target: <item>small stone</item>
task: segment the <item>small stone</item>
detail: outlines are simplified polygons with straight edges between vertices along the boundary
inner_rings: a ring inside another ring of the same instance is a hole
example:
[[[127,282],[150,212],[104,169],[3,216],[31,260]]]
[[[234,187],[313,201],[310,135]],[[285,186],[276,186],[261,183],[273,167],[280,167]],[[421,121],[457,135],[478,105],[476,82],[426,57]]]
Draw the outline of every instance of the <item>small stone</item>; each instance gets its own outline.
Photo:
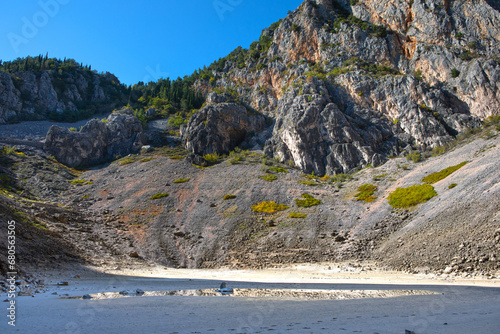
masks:
[[[86,300],[91,299],[92,299],[92,296],[88,295],[90,294],[86,294],[82,296],[82,299]]]

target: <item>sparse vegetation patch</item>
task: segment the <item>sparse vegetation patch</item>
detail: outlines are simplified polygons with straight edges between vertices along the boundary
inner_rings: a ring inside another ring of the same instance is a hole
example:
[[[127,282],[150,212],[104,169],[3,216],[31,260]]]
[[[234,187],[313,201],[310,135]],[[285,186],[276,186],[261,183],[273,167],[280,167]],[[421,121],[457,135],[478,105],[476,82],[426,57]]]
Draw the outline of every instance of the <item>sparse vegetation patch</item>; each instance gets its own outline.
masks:
[[[190,181],[190,178],[184,178],[186,179],[181,178],[172,182],[175,183],[184,183]]]
[[[288,173],[288,170],[284,169],[286,168],[275,166],[269,168],[269,171],[277,173]]]
[[[429,184],[433,184],[438,182],[444,179],[450,175],[457,170],[464,166],[469,162],[465,161],[457,165],[449,167],[438,172],[433,173],[427,176],[422,179],[422,182]]]
[[[306,218],[307,216],[307,214],[300,213],[294,212],[293,212],[288,215],[288,218]]]
[[[93,184],[93,182],[85,180],[86,179],[75,179],[70,182],[70,183],[74,185],[89,185]]]
[[[236,198],[236,196],[234,195],[224,195],[223,198],[223,200],[230,200]]]
[[[376,197],[374,196],[373,195],[377,189],[377,186],[370,184],[362,184],[358,189],[358,193],[354,196],[356,197],[358,201],[372,202],[375,201]]]
[[[315,198],[311,195],[307,193],[302,194],[302,196],[303,199],[295,199],[295,201],[298,207],[309,207],[318,205],[322,203],[321,200]]]
[[[398,188],[388,196],[389,203],[392,207],[397,208],[407,208],[412,207],[425,202],[437,195],[437,193],[434,188],[434,187],[428,184],[421,185],[416,185],[404,188]]]
[[[167,193],[160,193],[153,195],[150,199],[154,200],[162,198],[169,196],[169,194]]]
[[[280,211],[286,210],[289,207],[283,204],[277,204],[276,202],[272,201],[265,201],[256,205],[252,205],[252,211],[256,212],[267,213],[274,213]]]
[[[313,181],[307,180],[299,180],[298,183],[299,183],[310,186],[317,186],[321,184]]]
[[[271,174],[268,173],[268,174],[261,176],[258,177],[266,181],[271,182],[276,180],[279,178],[275,175]]]

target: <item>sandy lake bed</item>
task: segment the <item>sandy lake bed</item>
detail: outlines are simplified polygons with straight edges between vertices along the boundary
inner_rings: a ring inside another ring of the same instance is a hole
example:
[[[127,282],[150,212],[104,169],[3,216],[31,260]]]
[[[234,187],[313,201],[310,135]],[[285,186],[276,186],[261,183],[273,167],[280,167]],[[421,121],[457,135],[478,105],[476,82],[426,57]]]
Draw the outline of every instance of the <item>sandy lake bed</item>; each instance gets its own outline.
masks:
[[[367,268],[323,264],[313,265],[306,264],[277,269],[257,270],[196,270],[155,267],[139,269],[90,270],[44,273],[45,286],[41,293],[30,296],[16,298],[16,327],[9,326],[5,317],[0,326],[2,333],[250,333],[403,333],[407,330],[418,333],[498,333],[500,326],[500,279],[466,279],[448,276],[416,275]],[[233,290],[233,295],[223,296],[215,292],[223,281]],[[57,285],[66,281],[69,285]]]

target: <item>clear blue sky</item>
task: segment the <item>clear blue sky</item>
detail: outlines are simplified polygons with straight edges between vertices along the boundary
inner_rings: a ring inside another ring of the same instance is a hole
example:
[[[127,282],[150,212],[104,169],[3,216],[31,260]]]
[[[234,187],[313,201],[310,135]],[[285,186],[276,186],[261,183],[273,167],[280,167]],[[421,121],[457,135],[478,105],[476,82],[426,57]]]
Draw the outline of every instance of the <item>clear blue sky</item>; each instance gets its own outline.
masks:
[[[295,10],[303,0],[192,0],[182,1],[160,0],[99,0],[23,0],[5,2],[0,13],[0,59],[6,61],[21,57],[49,53],[50,57],[71,58],[89,65],[94,69],[114,73],[124,83],[129,85],[142,81],[150,81],[165,77],[175,78],[190,74],[196,69],[226,55],[239,45],[246,48],[259,37],[262,29],[287,15],[288,10]]]

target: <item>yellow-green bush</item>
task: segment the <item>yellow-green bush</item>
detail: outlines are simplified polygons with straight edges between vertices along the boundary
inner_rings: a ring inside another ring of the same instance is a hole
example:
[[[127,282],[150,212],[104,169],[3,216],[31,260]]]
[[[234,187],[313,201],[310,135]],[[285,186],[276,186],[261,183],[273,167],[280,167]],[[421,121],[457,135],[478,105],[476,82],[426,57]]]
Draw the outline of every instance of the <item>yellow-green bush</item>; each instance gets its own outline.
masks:
[[[184,178],[186,179],[181,178],[172,182],[175,183],[184,183],[190,181],[190,178]]]
[[[256,205],[252,205],[252,211],[256,212],[267,213],[274,213],[280,211],[286,210],[289,207],[283,204],[278,204],[273,201],[265,201]]]
[[[321,200],[315,199],[314,197],[307,193],[302,194],[302,196],[303,199],[295,199],[297,206],[302,207],[309,207],[318,205],[322,203]]]
[[[278,179],[277,176],[276,176],[272,174],[267,174],[263,176],[260,176],[258,177],[266,181],[271,182]]]
[[[307,214],[293,212],[288,215],[288,218],[306,218],[307,216]]]
[[[269,171],[277,173],[288,173],[288,170],[284,169],[286,168],[275,166],[269,168]]]
[[[223,200],[228,200],[236,198],[236,196],[234,195],[224,195],[223,198]]]
[[[215,153],[213,154],[207,154],[203,156],[203,159],[209,163],[211,164],[215,164],[218,163],[221,158],[219,154]]]
[[[150,199],[154,200],[162,198],[169,196],[169,194],[167,193],[160,193],[153,195]]]
[[[356,199],[358,200],[368,202],[372,202],[377,198],[373,195],[378,188],[374,185],[370,184],[364,184],[359,187],[358,188],[358,192],[354,197],[358,198]]]
[[[307,180],[299,180],[298,183],[304,184],[310,186],[317,186],[321,184],[313,181]]]
[[[130,164],[135,162],[137,160],[130,158],[126,158],[119,161],[120,166],[121,165],[125,165]]]
[[[70,182],[70,183],[74,185],[92,185],[93,183],[93,182],[85,180],[86,179],[75,179]]]
[[[469,162],[465,161],[457,165],[449,167],[438,172],[433,173],[429,175],[428,175],[422,179],[422,182],[429,184],[433,184],[444,179],[450,175],[457,170],[464,166]]]
[[[421,185],[416,185],[404,188],[398,188],[388,196],[389,203],[392,207],[399,208],[408,208],[425,202],[437,195],[437,193],[434,189],[434,187],[428,184]]]

